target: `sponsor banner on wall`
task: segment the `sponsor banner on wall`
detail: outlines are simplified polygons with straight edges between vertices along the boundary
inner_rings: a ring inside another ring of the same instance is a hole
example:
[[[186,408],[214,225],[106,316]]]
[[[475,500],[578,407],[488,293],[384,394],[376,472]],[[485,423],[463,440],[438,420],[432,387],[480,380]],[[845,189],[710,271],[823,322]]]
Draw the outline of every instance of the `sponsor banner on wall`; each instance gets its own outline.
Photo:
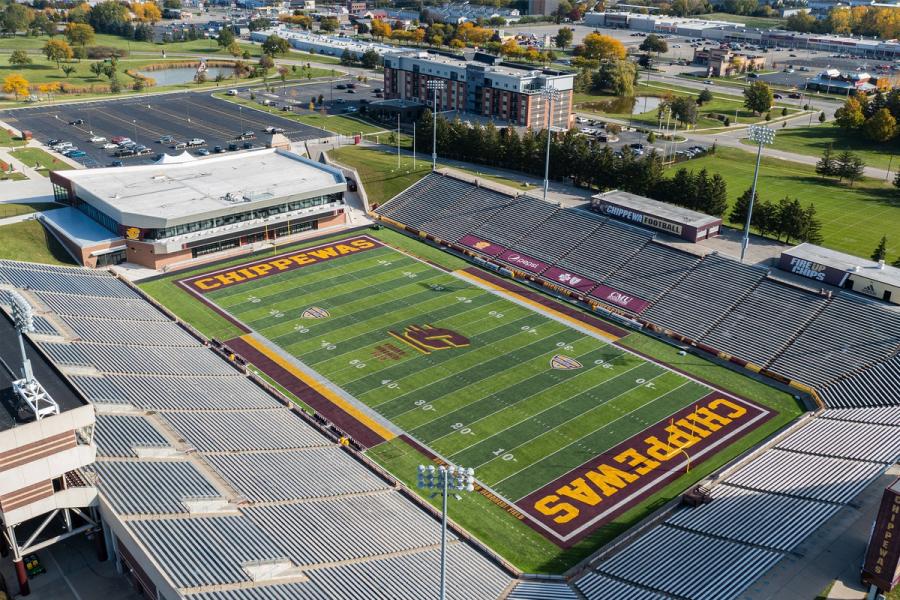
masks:
[[[197,276],[179,280],[179,284],[199,294],[292,270],[381,247],[382,243],[368,236],[359,236],[296,251],[288,252],[277,256],[207,273]]]
[[[581,293],[586,294],[598,285],[595,281],[573,273],[571,273],[557,267],[551,267],[541,275],[544,279],[555,284],[565,286]]]
[[[888,592],[900,583],[900,478],[884,491],[880,506],[870,538],[863,568],[863,581],[873,584],[883,592]]]
[[[641,313],[649,306],[649,302],[640,298],[625,293],[610,287],[602,285],[598,285],[590,294],[592,296],[603,301],[623,308],[637,314]]]
[[[528,516],[527,520],[534,528],[559,545],[569,547],[635,506],[688,470],[693,469],[720,450],[754,430],[772,416],[771,412],[751,402],[714,391],[691,405],[680,410],[606,451],[516,502],[516,506]]]
[[[506,251],[506,248],[470,234],[468,234],[460,239],[459,243],[465,246],[485,255],[494,257]]]
[[[499,259],[509,264],[522,270],[537,274],[540,274],[550,266],[546,263],[519,253],[513,250],[508,250],[499,256]]]

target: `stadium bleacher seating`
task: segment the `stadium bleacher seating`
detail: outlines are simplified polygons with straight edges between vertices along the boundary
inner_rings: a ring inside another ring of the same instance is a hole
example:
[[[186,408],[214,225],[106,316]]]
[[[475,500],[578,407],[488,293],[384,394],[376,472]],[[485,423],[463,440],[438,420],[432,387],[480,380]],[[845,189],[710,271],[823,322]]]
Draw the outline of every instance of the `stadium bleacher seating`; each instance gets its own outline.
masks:
[[[553,215],[559,209],[554,205],[538,202],[529,198],[523,197],[513,201],[494,215],[479,228],[474,231],[473,235],[484,238],[509,248],[516,248],[517,242]]]

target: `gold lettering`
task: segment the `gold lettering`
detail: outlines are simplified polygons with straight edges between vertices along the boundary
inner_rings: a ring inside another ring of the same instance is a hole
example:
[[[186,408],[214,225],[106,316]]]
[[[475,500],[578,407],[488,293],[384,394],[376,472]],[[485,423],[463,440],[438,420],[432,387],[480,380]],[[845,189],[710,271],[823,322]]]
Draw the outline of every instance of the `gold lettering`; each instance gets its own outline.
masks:
[[[205,277],[207,278],[200,279],[194,282],[195,286],[203,290],[209,290],[214,289],[221,286],[223,284],[215,282],[214,278],[210,277]]]
[[[630,483],[638,479],[638,476],[605,464],[601,464],[596,471],[590,471],[586,473],[586,477],[600,489],[604,496],[610,496]]]
[[[317,262],[316,259],[309,256],[305,253],[299,253],[301,254],[294,255],[290,257],[296,264],[302,265],[311,264]]]
[[[215,275],[216,280],[217,279],[225,285],[230,285],[230,284],[239,282],[245,280],[237,273],[233,271],[223,274]]]
[[[288,268],[293,262],[289,259],[276,259],[270,262],[274,266],[279,270],[284,270]]]
[[[665,430],[669,434],[668,443],[679,448],[687,448],[697,443],[701,438],[694,436],[678,427],[678,425],[671,425],[665,428]]]
[[[308,253],[318,258],[323,259],[332,258],[337,256],[337,253],[334,247],[331,246],[320,249],[307,251]]]
[[[342,244],[337,244],[335,247],[341,255],[358,251],[357,248],[350,246]]]
[[[731,419],[719,415],[704,407],[700,407],[691,416],[692,421],[700,424],[713,432],[730,423]]]
[[[620,463],[625,463],[632,467],[637,475],[643,475],[651,471],[661,464],[657,461],[651,460],[633,448],[629,448],[613,458]]]
[[[262,264],[258,265],[255,265],[248,268],[260,276],[266,275],[272,268],[272,266],[268,264]]]
[[[668,461],[681,451],[678,447],[673,448],[664,442],[660,440],[655,436],[652,436],[644,439],[644,442],[648,444],[647,454],[652,457],[663,462]]]
[[[746,414],[747,410],[743,407],[723,398],[714,400],[708,404],[709,408],[714,410],[721,405],[732,409],[732,412],[726,414],[726,416],[732,419],[736,419]]]
[[[243,268],[238,270],[238,274],[239,273],[243,275],[248,279],[252,279],[257,277],[257,275],[248,269],[247,268]]]
[[[559,496],[553,495],[548,495],[534,503],[534,507],[541,513],[548,516],[559,515],[554,517],[554,522],[562,524],[567,523],[578,516],[580,512],[576,507],[569,503],[565,502],[559,502]]]
[[[362,249],[367,249],[372,248],[376,245],[369,240],[363,239],[355,240],[349,243],[357,248]]]
[[[585,479],[580,477],[572,481],[570,485],[563,486],[556,490],[557,494],[568,497],[590,506],[594,506],[601,501],[601,497],[588,484]]]
[[[682,418],[675,422],[678,425],[683,428],[688,430],[702,438],[708,437],[710,434],[710,432],[697,426],[693,423],[684,418]]]

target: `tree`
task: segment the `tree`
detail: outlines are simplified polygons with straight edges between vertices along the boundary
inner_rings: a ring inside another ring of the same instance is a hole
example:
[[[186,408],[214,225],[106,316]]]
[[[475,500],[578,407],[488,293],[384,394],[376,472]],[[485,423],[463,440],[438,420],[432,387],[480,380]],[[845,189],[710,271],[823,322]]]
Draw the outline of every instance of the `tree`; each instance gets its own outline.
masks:
[[[824,112],[825,111],[821,112],[820,113],[818,119],[819,123],[825,123],[827,118]]]
[[[63,40],[55,40],[51,39],[46,42],[42,50],[47,59],[57,62],[57,68],[60,68],[60,63],[65,60],[70,60],[73,56],[73,51],[67,42]]]
[[[261,69],[263,69],[264,74],[268,72],[268,70],[274,67],[274,60],[268,55],[264,55],[259,58],[258,64]]]
[[[62,66],[62,70],[67,78],[74,72],[76,71],[76,67],[70,64],[67,64]]]
[[[169,9],[177,10],[182,8],[182,4],[181,0],[164,0],[163,7]]]
[[[217,42],[218,45],[223,48],[228,48],[233,43],[237,43],[233,32],[230,27],[222,27],[218,33]]]
[[[564,49],[568,47],[572,43],[573,37],[573,30],[567,27],[559,28],[557,35],[555,37],[555,44],[557,48]]]
[[[848,98],[842,107],[836,110],[835,115],[835,121],[838,126],[848,131],[859,127],[864,123],[865,119],[860,102],[855,98]]]
[[[88,18],[88,22],[96,32],[104,33],[117,34],[121,33],[125,25],[128,24],[128,13],[125,5],[115,0],[105,0],[90,8]]]
[[[363,67],[369,69],[374,69],[378,65],[380,56],[373,48],[369,48],[362,54],[361,58],[361,62]]]
[[[876,261],[885,260],[887,252],[886,249],[887,244],[887,240],[886,236],[882,236],[878,245],[873,252],[871,256],[871,260]]]
[[[874,141],[883,143],[893,138],[897,132],[897,123],[895,119],[887,108],[881,108],[870,118],[866,120],[863,126],[863,131],[868,138]]]
[[[752,188],[748,188],[738,197],[729,215],[729,219],[731,222],[743,225],[746,221],[750,202]],[[759,205],[759,197],[758,193],[754,197],[754,205]]]
[[[744,90],[744,105],[747,109],[759,114],[769,111],[773,102],[773,94],[770,88],[765,82],[757,80]]]
[[[89,68],[92,73],[99,79],[103,73],[104,69],[102,68],[104,67],[103,63],[98,61],[99,62],[94,62],[90,64]]]
[[[707,89],[703,89],[699,94],[696,103],[700,106],[713,100],[713,95],[711,91]]]
[[[243,52],[238,42],[237,41],[233,41],[225,48],[232,56],[236,58],[241,56]]]
[[[23,67],[28,65],[32,63],[32,59],[28,55],[26,51],[21,49],[17,49],[12,52],[9,58],[9,64],[13,66],[19,67]]]
[[[590,59],[607,60],[624,60],[626,56],[626,50],[623,44],[615,38],[597,33],[590,33],[583,39],[583,56]]]
[[[724,215],[728,206],[727,185],[724,179],[720,174],[716,173],[712,177],[709,184],[705,201],[705,205],[702,207],[705,212],[711,215],[720,217]]]
[[[18,32],[26,30],[33,19],[33,11],[24,5],[16,2],[12,2],[7,4],[2,14],[2,28],[4,32],[14,35]]]
[[[821,159],[817,162],[815,167],[816,173],[824,177],[833,176],[837,174],[837,164],[833,155],[832,145],[828,144],[824,151]]]
[[[668,51],[668,46],[665,40],[654,34],[651,34],[644,38],[639,47],[640,50],[646,52],[655,52],[657,56],[661,53],[664,53]]]
[[[782,116],[786,116],[788,115],[788,111],[787,107],[783,107],[781,113]],[[785,123],[786,125],[786,122]]]
[[[330,33],[336,31],[340,25],[336,17],[323,17],[320,21],[319,26],[321,30]]]
[[[779,201],[777,217],[778,227],[777,231],[780,237],[781,235],[785,236],[784,241],[788,243],[793,239],[799,240],[805,230],[805,213],[798,199],[792,198],[786,196]]]
[[[821,231],[821,223],[816,216],[816,210],[814,204],[810,203],[803,213],[803,220],[802,229],[799,236],[800,240],[813,244],[820,244],[824,241]]]
[[[672,113],[672,116],[685,125],[692,125],[696,123],[698,116],[698,109],[696,101],[692,97],[686,96],[680,96],[671,100],[668,104]]]
[[[158,6],[155,2],[151,1],[145,2],[136,2],[132,3],[132,12],[134,12],[136,20],[143,23],[155,23],[160,20],[162,16]]]
[[[634,85],[637,78],[637,71],[636,67],[633,63],[625,61],[602,62],[598,71],[593,74],[591,81],[593,89],[599,91],[610,91],[619,96],[629,97],[634,96]]]
[[[116,94],[120,93],[122,90],[122,86],[120,82],[117,77],[113,76],[110,80],[109,85],[111,93]]]
[[[352,54],[349,49],[345,48],[342,53],[340,57],[340,64],[345,65],[350,65],[354,62],[354,58]]]
[[[34,17],[30,25],[30,30],[33,35],[45,35],[51,38],[56,32],[56,23],[51,20],[44,12],[37,12]]]
[[[4,78],[2,89],[4,93],[13,94],[17,100],[21,96],[27,96],[29,92],[30,84],[21,74],[13,73]]]
[[[64,34],[71,45],[75,45],[83,47],[93,43],[95,38],[94,34],[94,30],[89,24],[74,23],[70,23],[66,26]]]
[[[392,32],[391,26],[387,23],[380,19],[374,19],[371,23],[371,32],[374,37],[382,39],[386,37],[390,37]]]
[[[273,57],[279,55],[283,55],[289,52],[290,48],[290,43],[285,39],[275,34],[268,36],[262,45],[262,49],[263,53]]]
[[[860,157],[849,151],[845,150],[837,157],[836,161],[837,165],[836,172],[840,180],[846,179],[850,182],[851,186],[853,182],[861,178],[864,172],[865,164]]]

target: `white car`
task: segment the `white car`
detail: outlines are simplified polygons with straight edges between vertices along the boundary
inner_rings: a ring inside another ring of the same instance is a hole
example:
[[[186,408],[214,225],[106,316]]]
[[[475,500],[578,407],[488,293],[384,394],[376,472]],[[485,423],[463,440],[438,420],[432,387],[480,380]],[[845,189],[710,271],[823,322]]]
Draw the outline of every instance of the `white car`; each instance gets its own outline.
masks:
[[[108,140],[104,137],[95,135],[92,135],[88,140],[92,143],[104,143]]]
[[[267,127],[266,127],[264,131],[269,134],[284,133],[284,129],[279,127],[269,126]]]
[[[101,147],[105,150],[114,150],[118,148],[118,145],[113,143],[106,143]]]

